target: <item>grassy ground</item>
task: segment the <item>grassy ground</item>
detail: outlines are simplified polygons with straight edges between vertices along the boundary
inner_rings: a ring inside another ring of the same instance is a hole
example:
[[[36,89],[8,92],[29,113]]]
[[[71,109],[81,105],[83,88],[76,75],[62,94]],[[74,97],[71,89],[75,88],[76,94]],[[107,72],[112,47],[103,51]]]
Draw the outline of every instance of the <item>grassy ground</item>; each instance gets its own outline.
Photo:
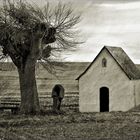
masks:
[[[127,112],[123,113],[123,112],[100,113],[79,113],[77,109],[70,109],[66,108],[68,109],[64,109],[62,114],[58,115],[53,114],[52,112],[48,110],[45,114],[36,116],[29,116],[13,115],[7,112],[7,113],[0,114],[0,140],[139,140],[140,138],[140,113],[138,112]]]

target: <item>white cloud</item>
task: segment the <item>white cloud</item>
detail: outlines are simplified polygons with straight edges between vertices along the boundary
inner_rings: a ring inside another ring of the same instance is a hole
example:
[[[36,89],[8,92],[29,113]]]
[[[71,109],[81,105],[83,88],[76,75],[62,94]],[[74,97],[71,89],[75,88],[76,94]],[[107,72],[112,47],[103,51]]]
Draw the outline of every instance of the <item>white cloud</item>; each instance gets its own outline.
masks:
[[[125,3],[124,2],[120,3],[116,3],[118,4],[110,3],[104,3],[99,5],[98,3],[98,6],[106,8],[112,8],[118,10],[126,10],[130,9],[128,10],[140,9],[140,2],[132,2],[134,3],[130,2],[126,3],[125,1]]]

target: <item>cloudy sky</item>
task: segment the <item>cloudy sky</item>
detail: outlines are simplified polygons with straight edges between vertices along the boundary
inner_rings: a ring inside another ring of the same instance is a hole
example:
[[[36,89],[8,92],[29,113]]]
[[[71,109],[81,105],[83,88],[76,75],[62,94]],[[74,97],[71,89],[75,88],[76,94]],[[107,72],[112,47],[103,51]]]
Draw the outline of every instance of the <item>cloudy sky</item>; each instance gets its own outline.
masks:
[[[135,63],[140,63],[140,0],[61,0],[61,2],[70,2],[74,5],[73,6],[77,11],[78,12],[82,12],[82,20],[78,27],[80,29],[82,36],[86,41],[84,44],[80,45],[79,50],[78,48],[76,52],[68,52],[64,54],[63,55],[63,56],[68,58],[65,60],[76,61],[92,61],[97,54],[104,45],[114,46],[118,46],[123,48],[130,57]],[[46,0],[26,0],[29,1],[35,2],[40,5],[44,5],[45,1]],[[55,2],[59,0],[47,0],[53,3],[57,3]]]
[[[83,10],[83,20],[79,26],[83,34],[87,40],[86,40],[85,44],[81,45],[81,49],[74,53],[69,58],[70,60],[85,61],[92,61],[97,54],[104,45],[114,46],[118,46],[122,47],[135,63],[140,63],[140,1],[131,0],[96,0],[98,1],[92,0],[85,0],[81,1],[79,0],[79,3],[76,1],[78,8]]]

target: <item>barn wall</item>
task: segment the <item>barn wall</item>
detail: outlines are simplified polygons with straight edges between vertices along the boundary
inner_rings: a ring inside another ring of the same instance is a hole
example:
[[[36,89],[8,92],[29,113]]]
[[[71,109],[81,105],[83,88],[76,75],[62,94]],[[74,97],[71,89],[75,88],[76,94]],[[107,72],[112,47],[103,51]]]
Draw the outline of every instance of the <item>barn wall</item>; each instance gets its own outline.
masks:
[[[109,111],[126,111],[133,107],[134,107],[134,93],[133,95],[134,87],[133,82],[129,80],[125,73],[122,70],[118,65],[116,62],[108,52],[107,50],[103,50],[96,60],[94,62],[87,72],[79,79],[79,99],[80,111],[83,112],[99,112],[100,110],[99,91],[101,87],[108,87],[109,89]],[[105,58],[107,59],[107,67],[102,67],[102,59]]]

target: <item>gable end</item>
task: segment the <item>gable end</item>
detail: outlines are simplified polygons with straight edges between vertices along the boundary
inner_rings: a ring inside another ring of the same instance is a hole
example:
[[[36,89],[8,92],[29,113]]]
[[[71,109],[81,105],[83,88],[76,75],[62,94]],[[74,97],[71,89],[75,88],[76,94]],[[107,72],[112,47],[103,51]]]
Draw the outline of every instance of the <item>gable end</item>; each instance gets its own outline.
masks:
[[[140,72],[138,68],[136,66],[124,51],[122,48],[118,47],[114,47],[104,46],[99,53],[95,58],[90,64],[84,72],[75,79],[78,80],[85,74],[95,61],[104,49],[106,49],[113,58],[117,63],[119,66],[130,80],[136,79],[140,79]]]

